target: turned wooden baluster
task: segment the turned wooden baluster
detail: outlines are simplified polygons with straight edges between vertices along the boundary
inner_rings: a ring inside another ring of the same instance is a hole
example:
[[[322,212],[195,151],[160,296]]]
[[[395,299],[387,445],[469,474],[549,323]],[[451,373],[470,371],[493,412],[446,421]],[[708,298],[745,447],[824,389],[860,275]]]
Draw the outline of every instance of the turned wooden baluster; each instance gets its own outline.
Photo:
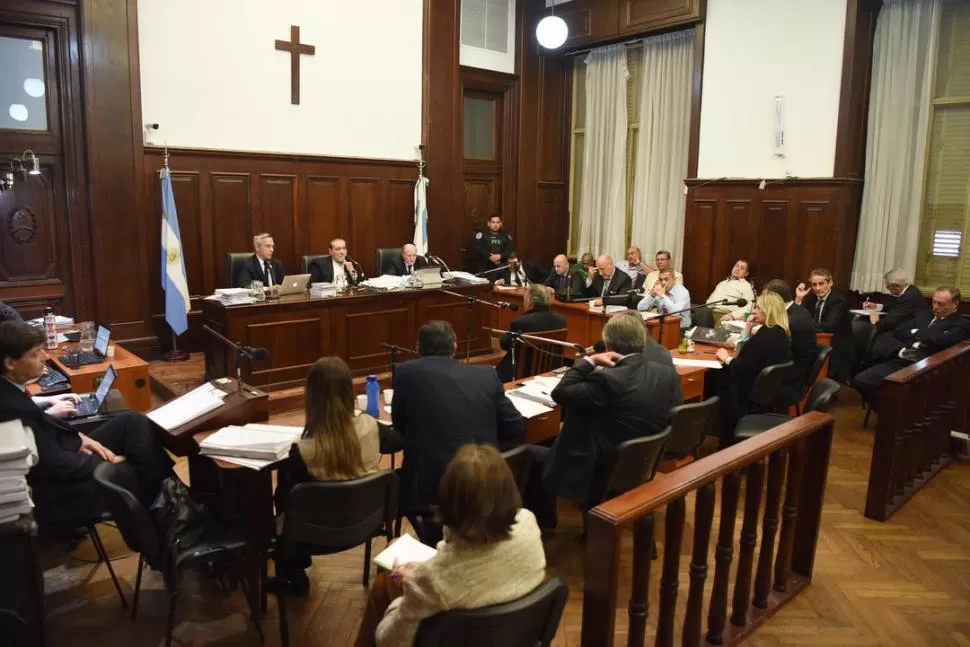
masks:
[[[723,476],[721,493],[720,526],[715,555],[715,573],[709,610],[707,641],[712,644],[719,645],[723,642],[723,630],[726,622],[730,573],[733,554],[734,530],[740,486],[740,472],[733,472]]]
[[[703,597],[708,568],[708,551],[713,520],[715,497],[715,485],[711,483],[697,491],[695,502],[694,538],[692,557],[689,572],[690,581],[686,612],[683,629],[682,642],[685,647],[698,645],[700,641],[703,605]]]
[[[744,513],[740,537],[739,562],[736,578],[731,619],[732,624],[739,627],[745,626],[751,592],[753,559],[754,552],[757,542],[757,524],[765,473],[763,459],[747,466],[746,491]]]
[[[803,475],[805,457],[804,442],[799,442],[790,449],[786,495],[782,515],[782,524],[778,550],[775,565],[774,591],[785,593],[791,567],[792,551],[794,542],[797,517],[797,507]]]
[[[648,587],[650,579],[650,569],[652,556],[654,532],[654,515],[650,514],[640,519],[634,523],[634,530],[632,591],[628,611],[629,618],[628,641],[628,647],[643,647],[645,639],[646,625],[648,614]]]
[[[785,478],[787,459],[784,451],[777,451],[769,457],[768,482],[766,503],[763,515],[761,548],[759,556],[755,580],[753,605],[760,609],[766,609],[768,596],[771,588],[772,564],[774,553],[774,543],[778,527],[779,515],[779,508],[782,496],[782,489]]]
[[[666,512],[662,575],[660,583],[660,606],[655,644],[659,647],[673,647],[674,625],[679,582],[679,567],[681,546],[685,517],[685,499],[681,497],[667,505]]]

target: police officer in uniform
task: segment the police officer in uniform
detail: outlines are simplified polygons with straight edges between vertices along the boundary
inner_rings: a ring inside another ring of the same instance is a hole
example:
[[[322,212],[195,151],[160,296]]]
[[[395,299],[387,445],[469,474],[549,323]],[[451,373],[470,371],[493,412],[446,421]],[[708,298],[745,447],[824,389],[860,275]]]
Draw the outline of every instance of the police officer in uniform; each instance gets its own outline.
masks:
[[[495,214],[488,219],[486,232],[476,232],[475,243],[476,256],[480,266],[480,271],[486,271],[506,264],[509,250],[514,249],[512,237],[502,229],[502,216]]]

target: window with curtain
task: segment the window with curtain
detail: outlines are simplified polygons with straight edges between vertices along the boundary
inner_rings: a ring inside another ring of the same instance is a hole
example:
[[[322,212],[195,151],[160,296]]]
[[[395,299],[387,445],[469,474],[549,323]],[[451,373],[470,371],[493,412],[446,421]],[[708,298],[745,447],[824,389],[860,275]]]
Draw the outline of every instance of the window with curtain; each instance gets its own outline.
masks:
[[[926,292],[942,284],[956,285],[965,295],[970,295],[970,250],[967,245],[970,234],[970,37],[970,4],[964,0],[945,0],[942,5],[932,98],[929,113],[929,132],[923,193],[915,283]]]

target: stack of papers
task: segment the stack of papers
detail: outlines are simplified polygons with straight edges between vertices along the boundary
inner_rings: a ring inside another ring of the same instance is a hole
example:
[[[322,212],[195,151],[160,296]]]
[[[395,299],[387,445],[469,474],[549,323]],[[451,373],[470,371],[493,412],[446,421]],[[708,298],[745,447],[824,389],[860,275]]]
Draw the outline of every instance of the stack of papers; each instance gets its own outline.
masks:
[[[606,305],[605,308],[605,314],[612,314],[622,312],[628,309],[626,306],[618,305]],[[604,306],[595,306],[589,305],[589,311],[595,313],[604,313]]]
[[[721,362],[717,360],[706,360],[683,358],[673,357],[672,359],[674,366],[695,367],[713,369],[721,369],[723,366]]]
[[[401,289],[409,277],[384,274],[380,276],[362,281],[361,285],[372,289],[385,291]]]
[[[55,322],[57,327],[73,325],[75,320],[71,317],[68,317],[59,315],[55,315]],[[28,324],[34,326],[45,326],[44,317],[38,317],[27,321]]]
[[[384,569],[389,570],[393,568],[395,561],[400,565],[411,563],[423,563],[438,554],[436,549],[422,543],[408,534],[402,534],[374,558],[374,563]]]
[[[228,306],[254,303],[254,299],[251,295],[250,290],[246,288],[224,288],[222,289],[216,289],[214,295],[206,298],[217,300]]]
[[[171,431],[179,426],[196,419],[214,410],[222,405],[227,393],[210,383],[206,383],[146,414],[153,421],[167,431]]]
[[[506,391],[506,396],[524,418],[531,418],[554,411],[552,407],[545,404],[543,400],[535,397],[527,393],[522,393],[521,389]]]
[[[310,298],[333,297],[337,295],[337,291],[336,287],[333,283],[321,282],[311,283],[310,290]]]
[[[452,279],[460,283],[475,284],[486,284],[490,282],[489,279],[483,277],[479,277],[467,272],[459,271],[454,271],[450,272],[444,272],[443,275],[444,279]]]
[[[33,506],[27,487],[26,476],[32,466],[37,463],[38,456],[32,432],[18,420],[0,423],[0,524],[14,521],[24,514],[29,513]]]
[[[205,438],[200,444],[200,454],[223,459],[256,469],[287,457],[291,446],[302,437],[303,427],[259,424],[251,424],[242,427],[238,426],[225,427]],[[241,462],[237,459],[246,459]]]

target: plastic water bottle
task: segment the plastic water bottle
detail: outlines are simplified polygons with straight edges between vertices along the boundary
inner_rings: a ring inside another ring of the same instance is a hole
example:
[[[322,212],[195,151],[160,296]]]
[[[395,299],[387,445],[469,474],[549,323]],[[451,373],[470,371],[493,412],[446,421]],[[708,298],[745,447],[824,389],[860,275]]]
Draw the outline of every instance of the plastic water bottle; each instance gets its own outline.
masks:
[[[380,388],[377,375],[368,375],[366,385],[367,407],[367,413],[375,418],[379,417],[380,395]]]
[[[45,309],[44,319],[46,335],[46,347],[49,351],[58,348],[56,326],[56,317],[52,306],[47,306]]]

